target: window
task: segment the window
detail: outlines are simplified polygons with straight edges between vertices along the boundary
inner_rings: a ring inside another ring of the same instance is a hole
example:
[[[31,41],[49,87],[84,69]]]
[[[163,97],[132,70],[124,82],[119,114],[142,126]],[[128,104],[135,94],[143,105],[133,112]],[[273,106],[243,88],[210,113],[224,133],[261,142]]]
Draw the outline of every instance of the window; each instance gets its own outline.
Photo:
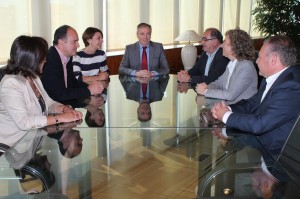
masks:
[[[64,24],[68,24],[76,29],[78,33],[80,41],[80,48],[84,48],[81,36],[86,27],[93,26],[102,30],[104,34],[104,41],[103,50],[110,52],[124,49],[126,45],[137,41],[136,34],[136,26],[141,22],[145,22],[152,25],[152,40],[168,45],[175,44],[174,39],[182,32],[189,29],[193,29],[201,35],[204,30],[209,27],[215,27],[220,29],[224,33],[228,30],[238,26],[249,33],[253,37],[259,36],[259,33],[252,30],[252,22],[251,11],[253,8],[253,0],[232,0],[230,1],[222,0],[134,0],[127,1],[121,0],[33,0],[0,0],[0,13],[5,17],[0,22],[2,29],[0,39],[1,46],[0,51],[0,63],[5,64],[9,56],[10,48],[14,39],[21,34],[42,36],[52,45],[54,31],[60,26]]]

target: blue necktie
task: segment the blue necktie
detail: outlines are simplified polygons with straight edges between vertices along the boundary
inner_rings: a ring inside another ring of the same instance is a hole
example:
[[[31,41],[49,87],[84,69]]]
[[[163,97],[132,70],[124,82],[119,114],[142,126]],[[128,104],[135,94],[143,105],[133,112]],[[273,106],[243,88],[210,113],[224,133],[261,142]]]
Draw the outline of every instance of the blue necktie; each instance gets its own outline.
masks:
[[[266,88],[267,83],[265,77],[261,82],[260,87],[258,91],[259,99],[262,99],[263,94]]]

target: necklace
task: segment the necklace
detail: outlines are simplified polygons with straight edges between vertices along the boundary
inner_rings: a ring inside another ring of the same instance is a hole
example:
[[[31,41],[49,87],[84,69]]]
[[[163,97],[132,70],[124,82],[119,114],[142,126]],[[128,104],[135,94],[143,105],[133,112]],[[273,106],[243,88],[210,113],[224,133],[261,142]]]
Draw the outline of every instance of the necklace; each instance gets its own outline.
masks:
[[[38,89],[33,81],[29,76],[27,79],[33,91],[37,97],[40,97],[41,95]]]
[[[33,81],[30,77],[25,78],[27,79],[31,87],[37,98],[42,110],[43,115],[46,109],[45,101],[44,100],[42,96],[37,87]]]

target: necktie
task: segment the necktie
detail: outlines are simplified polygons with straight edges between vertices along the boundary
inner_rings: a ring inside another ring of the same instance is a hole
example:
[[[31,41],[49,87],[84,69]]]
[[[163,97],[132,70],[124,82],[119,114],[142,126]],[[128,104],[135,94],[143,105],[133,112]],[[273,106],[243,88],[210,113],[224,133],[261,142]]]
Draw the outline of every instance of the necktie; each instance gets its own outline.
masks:
[[[266,79],[263,79],[261,82],[260,87],[258,91],[259,96],[260,96],[261,100],[261,102],[266,94],[265,90],[266,92],[266,86],[267,84]]]
[[[147,91],[147,83],[142,83],[142,89],[143,99],[147,99],[147,95],[146,97]]]
[[[148,68],[147,55],[146,50],[147,46],[145,46],[143,47],[142,58],[142,70],[148,70]]]

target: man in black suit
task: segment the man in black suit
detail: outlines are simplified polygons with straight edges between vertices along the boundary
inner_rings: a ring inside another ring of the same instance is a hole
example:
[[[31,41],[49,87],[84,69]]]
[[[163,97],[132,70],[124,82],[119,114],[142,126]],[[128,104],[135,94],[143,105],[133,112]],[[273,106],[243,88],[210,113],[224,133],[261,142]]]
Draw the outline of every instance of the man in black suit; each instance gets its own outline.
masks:
[[[209,28],[205,30],[202,38],[201,43],[204,52],[201,55],[199,59],[193,67],[189,71],[181,70],[178,74],[178,82],[189,82],[193,84],[205,82],[207,84],[208,84],[214,81],[223,74],[229,61],[229,59],[223,56],[223,50],[219,47],[223,42],[223,37],[219,30],[215,28]]]
[[[71,102],[82,98],[86,98],[91,95],[98,94],[102,92],[104,88],[101,83],[95,83],[87,84],[76,79],[73,72],[72,56],[76,55],[79,45],[77,32],[71,27],[67,25],[63,25],[56,30],[54,34],[53,46],[50,47],[47,57],[47,60],[44,66],[43,71],[42,82],[45,89],[51,98],[56,101],[60,102],[64,104],[72,104]]]
[[[157,101],[161,101],[168,83],[169,77],[169,75],[162,75],[158,77],[146,78],[141,78],[129,76],[119,76],[120,81],[126,93],[126,98],[140,103],[137,109],[138,120],[142,122],[145,122],[150,120],[152,116],[151,107],[150,108],[150,103]]]

